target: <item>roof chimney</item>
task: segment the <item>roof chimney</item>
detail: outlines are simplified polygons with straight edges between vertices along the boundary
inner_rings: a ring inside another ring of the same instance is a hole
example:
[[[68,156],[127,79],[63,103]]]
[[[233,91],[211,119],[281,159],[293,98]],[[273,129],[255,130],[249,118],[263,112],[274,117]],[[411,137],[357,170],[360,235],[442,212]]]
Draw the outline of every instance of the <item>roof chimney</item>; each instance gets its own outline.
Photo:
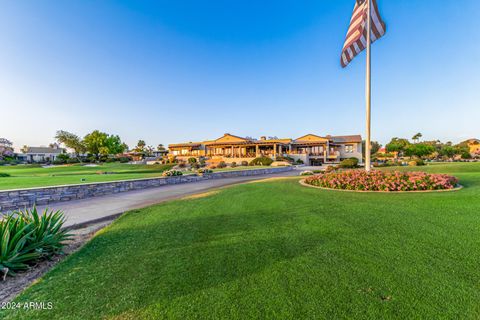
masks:
[[[262,136],[261,135],[260,140],[266,140],[266,136]]]

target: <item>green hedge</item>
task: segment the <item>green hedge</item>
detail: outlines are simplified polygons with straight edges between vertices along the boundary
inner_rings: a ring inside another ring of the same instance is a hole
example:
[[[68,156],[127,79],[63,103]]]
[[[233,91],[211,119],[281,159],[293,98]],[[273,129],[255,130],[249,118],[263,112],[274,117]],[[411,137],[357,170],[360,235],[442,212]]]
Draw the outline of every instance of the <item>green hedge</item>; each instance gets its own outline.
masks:
[[[248,164],[251,166],[270,166],[273,162],[274,161],[270,158],[266,157],[259,157],[254,159]]]
[[[358,165],[359,160],[356,158],[352,158],[345,159],[341,161],[339,166],[342,168],[356,168]]]

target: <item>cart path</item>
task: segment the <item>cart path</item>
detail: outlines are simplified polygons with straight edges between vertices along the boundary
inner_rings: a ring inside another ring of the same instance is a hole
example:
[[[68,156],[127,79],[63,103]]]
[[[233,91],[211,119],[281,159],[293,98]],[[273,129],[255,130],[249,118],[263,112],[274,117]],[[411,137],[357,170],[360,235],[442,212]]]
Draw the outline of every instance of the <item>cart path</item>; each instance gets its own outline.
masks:
[[[252,181],[273,178],[289,177],[299,175],[299,170],[293,170],[285,172],[253,176],[246,176],[207,180],[196,182],[168,185],[148,189],[125,192],[85,199],[66,202],[55,203],[48,206],[50,208],[63,210],[66,217],[65,227],[80,227],[91,223],[109,219],[116,217],[129,210],[143,208],[155,204],[196,194],[207,192],[220,187]],[[39,206],[38,209],[43,210],[46,206]]]

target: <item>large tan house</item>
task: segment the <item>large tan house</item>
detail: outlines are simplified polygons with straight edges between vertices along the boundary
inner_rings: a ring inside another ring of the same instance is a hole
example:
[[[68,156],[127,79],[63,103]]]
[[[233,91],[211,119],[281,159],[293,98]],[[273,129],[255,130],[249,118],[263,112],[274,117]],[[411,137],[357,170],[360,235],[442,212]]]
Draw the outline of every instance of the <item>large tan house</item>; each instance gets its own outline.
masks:
[[[180,160],[186,160],[192,157],[198,158],[203,157],[208,160],[217,161],[224,161],[227,163],[246,161],[250,161],[257,157],[265,156],[274,159],[279,156],[288,156],[295,160],[299,160],[308,165],[318,165],[330,163],[337,163],[344,159],[353,157],[358,158],[362,163],[362,139],[360,135],[338,136],[332,136],[328,135],[324,137],[312,134],[308,134],[295,139],[277,139],[262,137],[259,139],[255,139],[247,137],[240,137],[227,133],[215,140],[181,143],[169,145],[169,154],[176,156]]]
[[[480,155],[480,140],[478,139],[473,138],[466,141],[469,148],[469,150],[472,156],[476,155]]]

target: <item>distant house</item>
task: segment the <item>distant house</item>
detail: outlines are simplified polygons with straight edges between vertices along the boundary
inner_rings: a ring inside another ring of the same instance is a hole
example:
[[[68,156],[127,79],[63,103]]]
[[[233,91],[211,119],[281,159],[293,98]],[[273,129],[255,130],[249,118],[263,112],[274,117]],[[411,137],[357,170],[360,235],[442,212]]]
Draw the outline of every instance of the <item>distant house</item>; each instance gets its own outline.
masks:
[[[65,150],[55,145],[56,146],[50,147],[27,147],[24,153],[17,154],[17,160],[23,161],[31,163],[35,163],[52,162],[61,154],[65,152]]]
[[[162,150],[154,150],[152,153],[154,157],[159,158],[160,158],[168,154],[168,150],[166,149]]]

